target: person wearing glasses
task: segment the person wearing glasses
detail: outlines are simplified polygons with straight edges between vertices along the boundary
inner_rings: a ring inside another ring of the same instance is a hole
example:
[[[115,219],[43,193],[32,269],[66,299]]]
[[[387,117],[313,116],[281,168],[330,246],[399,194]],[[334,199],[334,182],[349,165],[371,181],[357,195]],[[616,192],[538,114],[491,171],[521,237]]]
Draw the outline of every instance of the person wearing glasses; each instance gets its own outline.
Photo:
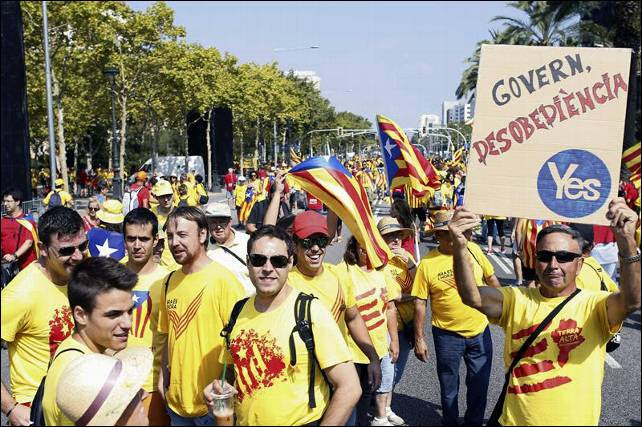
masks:
[[[464,303],[474,308],[505,330],[504,357],[506,368],[512,363],[511,353],[518,351],[533,330],[557,306],[569,296],[576,294],[542,331],[512,372],[505,399],[498,422],[502,425],[597,425],[600,421],[602,383],[607,342],[619,330],[627,316],[640,308],[640,252],[635,239],[635,231],[638,220],[636,213],[627,206],[624,198],[616,198],[609,203],[606,217],[616,238],[620,260],[620,288],[614,292],[577,291],[576,279],[584,263],[581,251],[581,236],[576,230],[564,225],[552,225],[541,230],[536,237],[536,273],[540,284],[539,288],[506,287],[499,289],[476,286],[466,255],[466,233],[479,224],[479,217],[464,208],[457,210],[449,226],[453,242],[454,266],[458,289]]]
[[[245,296],[244,288],[233,273],[219,263],[211,260],[206,253],[209,236],[207,218],[201,209],[196,207],[178,207],[170,214],[166,223],[169,246],[174,258],[181,268],[171,273],[165,280],[160,299],[158,333],[167,334],[158,386],[160,394],[166,399],[171,425],[213,425],[214,421],[202,397],[202,391],[213,378],[220,378],[224,365],[218,360],[225,341],[218,333],[228,323],[233,305]]]
[[[257,293],[245,302],[228,336],[229,345],[220,358],[231,364],[225,384],[221,384],[220,376],[210,378],[210,384],[202,391],[209,406],[213,405],[213,393],[222,394],[223,390],[235,392],[235,412],[238,425],[344,425],[359,398],[361,391],[350,351],[332,315],[319,300],[313,299],[308,307],[309,316],[314,345],[314,355],[312,360],[298,333],[291,334],[295,325],[295,309],[300,293],[289,285],[289,272],[294,262],[294,247],[291,237],[281,228],[268,225],[253,233],[249,239],[247,261],[251,279]]]
[[[443,425],[458,425],[459,409],[458,400],[460,380],[459,368],[463,358],[466,368],[466,410],[464,416],[464,425],[482,425],[486,404],[488,387],[492,364],[493,346],[488,321],[481,313],[463,304],[457,292],[457,279],[454,275],[453,266],[453,243],[447,227],[453,215],[454,210],[438,210],[434,215],[434,227],[429,231],[435,233],[439,246],[426,254],[419,263],[413,284],[411,295],[415,298],[415,316],[414,320],[415,342],[415,355],[421,362],[428,362],[428,350],[424,337],[424,323],[426,316],[426,301],[430,299],[431,313],[429,318],[431,322],[443,414]],[[469,240],[466,245],[466,257],[474,272],[474,282],[476,286],[499,288],[500,284],[494,273],[492,265],[479,246]],[[467,231],[468,239],[473,231]]]
[[[315,295],[331,313],[341,332],[346,343],[351,343],[350,348],[354,363],[365,367],[368,388],[363,393],[372,393],[379,388],[382,375],[380,361],[363,319],[360,314],[356,304],[356,296],[349,277],[344,273],[345,269],[323,262],[330,241],[326,217],[314,211],[306,211],[297,215],[294,219],[292,231],[295,246],[296,264],[288,276],[288,284],[299,291]]]
[[[243,285],[247,296],[255,293],[254,287],[250,280],[246,262],[247,252],[247,242],[250,238],[247,234],[233,229],[232,224],[231,211],[228,203],[210,203],[205,210],[205,215],[207,218],[210,236],[209,240],[210,244],[210,248],[207,252],[208,257],[218,262],[232,271]]]
[[[91,196],[88,201],[87,214],[82,217],[83,225],[85,232],[89,232],[91,229],[99,226],[100,222],[96,214],[100,209],[100,204],[96,196]]]
[[[132,311],[135,304],[132,300],[132,290],[137,282],[139,276],[124,265],[111,258],[105,257],[92,257],[82,261],[73,271],[70,278],[68,297],[75,324],[74,332],[62,342],[55,353],[47,372],[42,403],[46,426],[74,425],[56,403],[61,375],[74,360],[82,356],[94,353],[109,354],[123,350],[127,347],[132,325]]]
[[[30,405],[49,363],[59,344],[73,332],[74,322],[67,295],[67,286],[72,269],[88,256],[88,241],[83,228],[83,220],[77,212],[69,208],[60,206],[49,209],[40,218],[38,227],[40,258],[18,274],[14,279],[1,293],[1,337],[8,345],[11,356],[9,365],[11,394],[2,383],[1,392],[1,409],[12,425],[29,425]]]

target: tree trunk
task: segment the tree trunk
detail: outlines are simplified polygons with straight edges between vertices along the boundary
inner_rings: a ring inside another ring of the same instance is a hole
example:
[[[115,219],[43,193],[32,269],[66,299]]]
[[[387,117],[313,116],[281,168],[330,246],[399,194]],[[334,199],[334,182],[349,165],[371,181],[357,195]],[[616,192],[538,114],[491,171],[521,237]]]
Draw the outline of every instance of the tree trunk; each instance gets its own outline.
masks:
[[[239,163],[240,171],[240,175],[243,176],[244,174],[244,148],[243,135],[242,130],[240,133],[239,131],[240,143],[240,165]]]
[[[88,134],[88,149],[86,153],[86,164],[87,162],[86,169],[87,171],[92,170],[93,152],[93,138],[91,134]]]
[[[210,136],[211,128],[211,119],[212,109],[210,109],[207,114],[206,146],[207,154],[207,173],[208,177],[207,182],[207,187],[209,191],[212,187],[212,157],[211,134]]]
[[[121,95],[121,108],[122,106],[121,119],[120,137],[119,146],[119,156],[120,174],[121,178],[125,175],[125,181],[128,177],[128,173],[123,174],[126,170],[124,160],[126,148],[126,131],[128,112],[127,107],[127,103],[128,99],[126,95]]]
[[[58,145],[56,157],[58,162],[58,167],[61,173],[61,177],[64,182],[64,187],[65,191],[69,191],[69,187],[66,163],[66,146],[64,136],[64,106],[63,108],[60,92],[60,87],[52,69],[51,74],[53,86],[53,96],[55,100],[55,114],[57,122],[57,139]]]
[[[75,178],[73,184],[72,184],[74,191],[75,194],[78,194],[77,182],[78,172],[78,146],[79,144],[77,139],[75,142],[74,140],[74,164]]]
[[[256,126],[255,148],[253,164],[256,170],[256,163],[258,163],[259,149],[259,145],[260,125],[260,119],[258,118],[257,117]]]

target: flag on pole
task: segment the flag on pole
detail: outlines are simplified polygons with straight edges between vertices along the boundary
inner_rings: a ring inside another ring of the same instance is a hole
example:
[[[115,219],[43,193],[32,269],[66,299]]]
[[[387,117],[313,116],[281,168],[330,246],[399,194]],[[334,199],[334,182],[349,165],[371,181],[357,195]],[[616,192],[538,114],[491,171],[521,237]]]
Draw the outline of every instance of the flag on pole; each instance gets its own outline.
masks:
[[[348,227],[357,240],[360,246],[366,250],[370,265],[375,268],[385,265],[392,256],[389,248],[378,231],[366,192],[362,186],[340,162],[336,157],[323,157],[310,158],[292,168],[288,173],[300,187],[321,201],[339,217]]]
[[[291,146],[290,151],[290,155],[291,163],[292,161],[295,165],[301,163],[302,159],[301,158],[295,151]]]
[[[461,163],[463,162],[464,147],[461,147],[461,148],[455,151],[453,155],[453,159],[452,159],[454,164]]]
[[[416,147],[412,146],[405,134],[393,121],[381,115],[376,116],[379,132],[384,168],[389,188],[394,188],[404,185],[409,185],[415,195],[420,197],[431,192],[440,185],[438,177],[431,163],[423,157]]]

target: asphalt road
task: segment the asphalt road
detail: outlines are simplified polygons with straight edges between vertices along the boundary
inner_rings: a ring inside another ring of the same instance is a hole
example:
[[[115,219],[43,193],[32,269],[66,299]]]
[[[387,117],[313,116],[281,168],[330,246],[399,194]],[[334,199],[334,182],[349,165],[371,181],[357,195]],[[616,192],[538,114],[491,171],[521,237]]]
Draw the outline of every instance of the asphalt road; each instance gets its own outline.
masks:
[[[604,379],[602,387],[602,408],[600,425],[641,425],[641,355],[640,310],[628,318],[622,330],[622,345],[614,352],[607,355]],[[439,386],[437,377],[432,336],[429,325],[426,329],[427,342],[431,356],[425,365],[411,354],[402,379],[394,391],[392,408],[395,412],[407,421],[407,425],[441,425],[441,414]],[[485,418],[490,415],[503,383],[504,371],[502,356],[504,334],[500,328],[490,325],[494,346],[493,363],[488,394],[488,401]],[[509,286],[513,281],[513,269],[509,254],[494,254],[489,257],[503,286]],[[344,226],[344,235],[341,241],[330,246],[326,258],[327,262],[336,263],[341,259],[349,233]],[[465,371],[462,363],[460,370],[460,387],[459,402],[460,416],[462,418],[466,407],[465,400]],[[9,375],[7,351],[3,349],[1,353],[2,381],[7,385]],[[422,256],[435,244],[421,243],[420,252]],[[221,200],[221,194],[213,194],[210,200]],[[2,425],[6,425],[6,418],[2,415]],[[81,201],[78,207],[84,207]]]

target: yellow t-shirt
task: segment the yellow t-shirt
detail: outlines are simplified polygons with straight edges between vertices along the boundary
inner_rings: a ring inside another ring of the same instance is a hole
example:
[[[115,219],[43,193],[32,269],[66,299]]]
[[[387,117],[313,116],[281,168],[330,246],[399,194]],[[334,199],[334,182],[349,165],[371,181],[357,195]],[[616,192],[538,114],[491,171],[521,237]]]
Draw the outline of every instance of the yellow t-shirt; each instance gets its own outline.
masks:
[[[73,332],[74,322],[67,295],[67,286],[57,286],[44,275],[38,262],[34,262],[19,273],[1,293],[1,336],[8,344],[8,352],[10,371],[10,385],[14,399],[19,403],[31,402],[46,371],[49,361],[62,341]]]
[[[413,285],[412,296],[425,300],[430,298],[432,317],[432,325],[438,328],[456,333],[464,337],[469,338],[482,333],[488,324],[487,317],[477,310],[465,305],[460,298],[455,281],[453,269],[453,256],[443,254],[436,248],[428,253],[420,262]],[[495,274],[492,266],[477,244],[468,242],[469,259],[473,266],[475,281],[478,286],[484,286],[483,278],[487,278]],[[472,251],[474,257],[470,256]]]
[[[608,292],[617,292],[619,289],[617,284],[612,279],[603,269],[599,262],[593,257],[589,256],[584,258],[583,262],[583,266],[579,274],[576,279],[576,285],[579,289],[594,291],[600,291],[602,280]]]
[[[315,375],[315,390],[316,408],[311,409],[308,405],[309,368],[308,352],[298,334],[294,334],[296,353],[296,366],[291,365],[289,338],[295,325],[294,306],[299,291],[291,288],[290,293],[280,306],[271,311],[260,313],[254,308],[255,296],[251,297],[245,304],[230,335],[230,350],[223,353],[220,358],[234,364],[237,394],[235,404],[237,425],[299,425],[306,424],[321,418],[330,400],[330,390],[319,369],[325,369],[351,360],[351,355],[331,314],[320,301],[312,300],[310,307],[311,326],[315,343],[315,353],[318,364]]]
[[[56,402],[56,396],[58,384],[60,377],[69,363],[84,354],[91,354],[92,352],[85,344],[69,336],[59,346],[54,360],[49,368],[45,382],[44,394],[42,403],[46,425],[51,426],[74,426],[75,422],[67,418],[62,412]],[[66,351],[64,350],[75,349],[80,351]],[[61,354],[62,350],[66,352]]]
[[[391,258],[386,266],[386,268],[395,280],[398,292],[403,296],[410,296],[412,291],[413,283],[413,279],[408,267],[408,264],[400,256],[396,256]],[[413,300],[408,300],[396,303],[397,313],[397,330],[401,332],[404,328],[404,324],[412,326],[415,312]],[[413,255],[407,254],[411,257]]]
[[[169,283],[166,296],[163,284],[159,314],[158,331],[167,335],[170,376],[169,388],[166,396],[168,405],[177,414],[186,417],[195,417],[204,415],[208,412],[201,393],[205,386],[215,378],[220,378],[223,367],[218,358],[224,346],[224,339],[218,334],[228,322],[231,311],[236,302],[244,297],[244,290],[242,285],[230,271],[213,261],[198,272],[186,275],[180,270],[174,271]]]
[[[148,274],[138,276],[138,281],[132,291],[135,305],[132,312],[130,333],[128,339],[128,347],[139,346],[150,348],[154,355],[154,361],[153,368],[142,388],[149,393],[155,391],[158,383],[158,375],[160,367],[165,337],[157,332],[157,326],[160,300],[166,277],[169,271],[161,266],[157,266],[154,271]]]
[[[302,292],[313,295],[319,299],[331,314],[338,326],[347,344],[349,332],[345,320],[345,310],[355,306],[356,302],[353,289],[350,281],[344,279],[339,270],[335,265],[324,263],[322,275],[313,277],[307,276],[300,272],[296,266],[288,275],[288,284],[296,290]],[[367,357],[363,360],[357,360],[363,353],[354,355],[356,363],[369,363]]]
[[[619,330],[620,324],[610,330],[607,316],[606,305],[607,292],[592,292],[582,291],[564,307],[547,328],[543,330],[514,370],[510,380],[502,415],[499,420],[500,425],[598,425],[600,418],[602,380],[603,382],[606,343],[612,334]],[[511,364],[513,352],[517,352],[532,331],[565,297],[543,298],[537,288],[505,287],[498,290],[503,294],[502,314],[500,318],[490,320],[503,328],[505,332],[504,356],[505,370]]]
[[[237,184],[234,190],[235,204],[239,208],[243,203],[245,199],[247,187],[249,187],[245,184]]]
[[[365,323],[372,342],[379,357],[384,357],[388,352],[388,336],[386,310],[388,302],[398,298],[399,294],[398,287],[393,277],[385,270],[363,271],[359,266],[348,266],[343,262],[336,266],[347,270],[346,275],[351,282],[354,290],[357,307]],[[352,338],[348,336],[349,346],[353,354],[358,354],[357,360],[361,360],[365,357]]]
[[[61,200],[62,206],[66,206],[68,207],[72,206],[73,199],[71,195],[67,192],[64,190],[59,190],[58,192],[60,196]],[[51,198],[54,192],[55,191],[50,191],[46,196],[44,200],[42,201],[43,205],[48,206]]]
[[[157,208],[151,208],[152,212],[157,216],[158,222],[159,238],[163,240],[163,251],[161,255],[159,265],[170,271],[174,271],[182,267],[176,262],[173,256],[169,247],[168,239],[166,233],[163,229],[169,215],[169,212],[166,216],[159,212]]]

